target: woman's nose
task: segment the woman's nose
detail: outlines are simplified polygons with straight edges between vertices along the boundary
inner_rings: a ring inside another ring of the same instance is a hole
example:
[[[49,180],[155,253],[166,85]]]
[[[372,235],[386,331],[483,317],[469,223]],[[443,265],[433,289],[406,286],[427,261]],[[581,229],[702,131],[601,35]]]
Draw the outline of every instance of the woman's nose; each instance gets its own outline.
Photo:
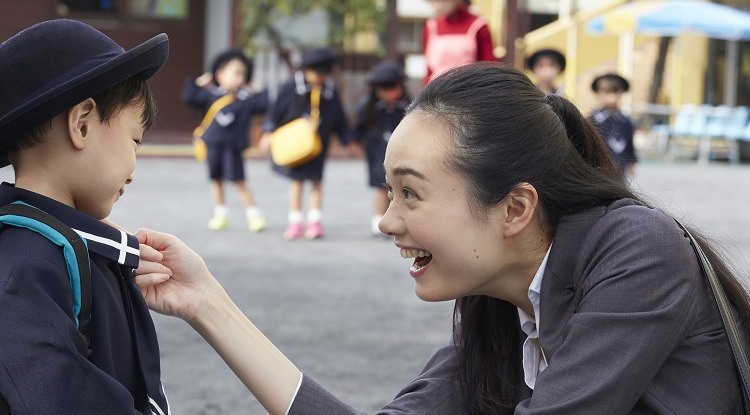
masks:
[[[403,223],[398,217],[395,211],[396,209],[393,203],[391,202],[383,216],[378,225],[379,230],[384,234],[391,236],[394,236],[402,232],[403,227]]]

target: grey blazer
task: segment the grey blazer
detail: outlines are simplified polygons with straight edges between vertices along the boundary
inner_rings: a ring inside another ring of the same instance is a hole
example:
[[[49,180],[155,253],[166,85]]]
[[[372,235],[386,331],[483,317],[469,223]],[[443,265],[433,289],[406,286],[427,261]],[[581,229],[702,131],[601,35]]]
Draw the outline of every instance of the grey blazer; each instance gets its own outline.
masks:
[[[540,340],[549,366],[538,376],[533,394],[518,405],[515,413],[520,415],[541,414],[742,414],[741,391],[733,360],[716,306],[689,241],[670,216],[659,210],[641,206],[630,200],[621,200],[607,207],[596,208],[564,218],[558,225],[542,283],[540,313]],[[462,401],[459,386],[453,378],[457,366],[454,346],[447,346],[436,353],[419,376],[377,414],[384,415],[428,414],[457,415],[468,413]],[[304,376],[302,385],[290,410],[290,415],[340,415],[361,414],[338,400],[308,376]],[[743,337],[747,338],[746,328],[740,324]]]

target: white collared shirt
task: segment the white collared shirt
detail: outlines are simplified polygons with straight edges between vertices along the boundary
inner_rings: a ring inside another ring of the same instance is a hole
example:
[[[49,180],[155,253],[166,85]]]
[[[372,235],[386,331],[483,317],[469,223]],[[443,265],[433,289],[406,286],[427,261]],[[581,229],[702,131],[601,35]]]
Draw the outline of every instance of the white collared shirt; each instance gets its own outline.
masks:
[[[547,362],[539,340],[540,302],[540,294],[542,281],[551,248],[551,244],[544,258],[531,283],[528,292],[528,296],[533,308],[534,314],[533,318],[520,308],[518,308],[519,319],[521,328],[527,337],[523,344],[523,359],[524,379],[529,388],[534,389],[535,383],[538,376],[547,366]]]

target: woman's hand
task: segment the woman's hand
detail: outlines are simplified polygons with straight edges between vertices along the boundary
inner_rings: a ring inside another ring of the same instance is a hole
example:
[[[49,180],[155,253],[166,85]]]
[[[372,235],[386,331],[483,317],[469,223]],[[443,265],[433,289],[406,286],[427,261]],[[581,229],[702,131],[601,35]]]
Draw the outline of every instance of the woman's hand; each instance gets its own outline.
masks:
[[[223,290],[210,273],[201,257],[175,236],[146,229],[140,229],[135,235],[140,243],[140,262],[136,273],[135,282],[141,290],[149,308],[157,312],[178,317],[190,322],[194,319],[207,295],[213,290]]]

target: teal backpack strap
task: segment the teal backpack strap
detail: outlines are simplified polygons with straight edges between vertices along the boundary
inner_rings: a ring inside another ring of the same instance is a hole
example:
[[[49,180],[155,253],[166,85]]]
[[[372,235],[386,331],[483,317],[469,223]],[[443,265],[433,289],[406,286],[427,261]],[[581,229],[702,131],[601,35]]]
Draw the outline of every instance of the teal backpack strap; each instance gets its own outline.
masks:
[[[87,347],[87,357],[91,355],[92,347],[92,342],[90,330],[92,301],[91,272],[89,262],[88,249],[85,241],[71,228],[56,218],[39,209],[21,202],[14,202],[0,208],[0,227],[7,225],[25,228],[33,231],[45,237],[57,245],[62,246],[73,294],[73,307],[75,323],[86,341]]]

